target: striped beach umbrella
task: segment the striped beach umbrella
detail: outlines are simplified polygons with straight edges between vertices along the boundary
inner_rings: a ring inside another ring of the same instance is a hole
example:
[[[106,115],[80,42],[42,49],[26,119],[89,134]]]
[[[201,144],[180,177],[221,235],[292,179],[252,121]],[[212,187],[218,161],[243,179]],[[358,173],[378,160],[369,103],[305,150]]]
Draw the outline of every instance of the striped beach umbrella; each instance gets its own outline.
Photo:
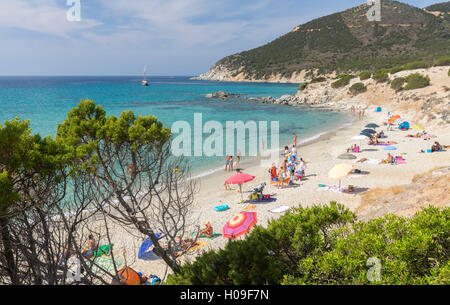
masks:
[[[226,238],[236,239],[241,236],[249,232],[253,226],[257,223],[257,216],[256,212],[243,211],[233,216],[224,226],[223,229],[223,236]]]

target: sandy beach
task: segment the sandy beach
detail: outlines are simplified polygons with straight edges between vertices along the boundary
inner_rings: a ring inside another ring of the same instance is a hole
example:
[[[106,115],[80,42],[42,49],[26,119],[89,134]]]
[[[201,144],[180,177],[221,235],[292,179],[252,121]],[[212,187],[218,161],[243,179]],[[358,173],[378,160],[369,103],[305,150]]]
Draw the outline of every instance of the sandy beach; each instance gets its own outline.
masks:
[[[386,112],[375,113],[372,109],[367,109],[363,120],[356,119],[351,125],[325,135],[314,141],[303,145],[298,145],[298,156],[303,158],[307,163],[306,179],[284,189],[280,189],[271,184],[267,167],[261,167],[259,162],[249,161],[244,157],[241,161],[242,172],[256,176],[255,180],[243,185],[244,199],[248,198],[249,192],[263,182],[268,183],[263,193],[270,194],[277,200],[269,203],[254,203],[258,218],[258,225],[266,226],[270,220],[283,216],[269,211],[280,206],[294,207],[327,204],[331,201],[337,201],[353,211],[357,211],[362,202],[363,195],[372,189],[390,187],[398,185],[409,184],[416,175],[450,164],[450,152],[422,153],[421,150],[428,150],[435,141],[439,141],[442,145],[450,145],[450,132],[443,127],[426,128],[426,132],[437,137],[430,140],[419,138],[407,138],[406,134],[415,134],[417,130],[402,131],[397,128],[387,132],[385,127],[378,128],[378,131],[383,130],[387,138],[380,141],[396,141],[398,149],[391,154],[401,156],[406,160],[406,164],[393,165],[370,163],[356,163],[355,167],[363,173],[359,175],[352,174],[342,180],[342,186],[354,185],[355,193],[343,193],[320,190],[319,183],[329,186],[338,185],[338,181],[328,179],[328,173],[334,165],[341,163],[354,163],[354,160],[341,160],[336,157],[345,152],[353,144],[359,145],[359,141],[351,141],[352,137],[359,134],[369,122],[382,126],[388,116]],[[221,233],[224,225],[231,217],[242,210],[246,205],[240,203],[240,195],[235,185],[233,191],[224,190],[224,181],[234,173],[221,171],[198,179],[199,190],[195,197],[195,206],[192,212],[192,225],[202,227],[205,222],[210,221],[216,233]],[[119,260],[124,261],[123,251],[125,251],[127,264],[145,274],[156,274],[162,278],[169,272],[161,259],[151,256],[145,260],[137,259],[137,252],[143,240],[138,234],[133,236],[126,232],[119,226],[114,226],[112,237]],[[363,140],[360,153],[356,154],[358,159],[381,160],[386,158],[388,151],[383,150],[383,146],[367,145],[368,140]],[[203,238],[199,240],[207,244],[201,250],[217,249],[225,246],[229,240],[220,236],[211,240]],[[229,205],[230,209],[222,212],[217,212],[212,208],[224,204]],[[183,256],[182,260],[194,260],[196,253]],[[409,120],[408,114],[396,113]],[[283,146],[293,143],[279,143]],[[279,164],[281,159],[272,161]],[[415,121],[409,121],[415,126]]]

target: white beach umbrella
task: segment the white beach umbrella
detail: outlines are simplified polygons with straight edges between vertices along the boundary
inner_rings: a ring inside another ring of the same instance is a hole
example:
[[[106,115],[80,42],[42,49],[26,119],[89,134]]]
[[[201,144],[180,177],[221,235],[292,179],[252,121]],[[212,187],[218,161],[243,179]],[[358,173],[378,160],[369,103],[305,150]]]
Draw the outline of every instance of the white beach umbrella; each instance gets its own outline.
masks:
[[[360,135],[358,135],[353,137],[352,136],[351,140],[362,140],[366,139],[366,136]]]
[[[352,137],[351,140],[355,140],[360,141],[360,146],[362,146],[361,141],[365,139],[367,139],[367,137],[363,135],[359,135]]]

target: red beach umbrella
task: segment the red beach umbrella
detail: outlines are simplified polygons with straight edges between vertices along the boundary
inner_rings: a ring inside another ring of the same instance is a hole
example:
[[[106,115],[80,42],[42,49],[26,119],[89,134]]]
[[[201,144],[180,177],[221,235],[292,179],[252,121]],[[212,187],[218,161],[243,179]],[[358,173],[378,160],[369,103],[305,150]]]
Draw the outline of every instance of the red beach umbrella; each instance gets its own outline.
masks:
[[[255,179],[255,176],[250,175],[242,173],[239,173],[234,175],[225,181],[225,184],[243,184],[243,183],[251,181]]]
[[[225,184],[239,184],[239,187],[241,195],[241,199],[243,202],[242,189],[242,185],[243,183],[251,181],[255,179],[255,176],[250,175],[242,173],[239,173],[234,175],[225,181]]]
[[[235,239],[249,232],[253,226],[257,223],[257,216],[256,212],[250,212],[242,211],[234,216],[227,222],[223,228],[223,237],[228,238]]]

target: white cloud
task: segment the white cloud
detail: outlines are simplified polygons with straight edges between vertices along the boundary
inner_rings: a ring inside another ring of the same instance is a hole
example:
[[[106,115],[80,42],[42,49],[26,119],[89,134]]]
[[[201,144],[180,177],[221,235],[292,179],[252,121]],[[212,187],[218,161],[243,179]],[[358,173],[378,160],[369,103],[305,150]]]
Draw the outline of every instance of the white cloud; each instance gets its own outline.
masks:
[[[16,28],[67,38],[75,30],[87,30],[101,24],[97,21],[89,19],[84,19],[80,22],[70,22],[66,19],[68,7],[61,6],[61,3],[65,4],[65,1],[45,0],[12,0],[0,0],[0,28]]]
[[[157,40],[170,41],[174,44],[188,48],[198,45],[207,46],[214,46],[233,41],[238,37],[254,41],[263,39],[267,37],[273,38],[273,33],[279,34],[290,30],[293,22],[280,17],[275,19],[258,21],[259,27],[255,26],[253,19],[256,12],[264,9],[274,1],[265,0],[241,2],[237,5],[233,6],[237,1],[185,0],[101,0],[104,7],[111,16],[115,15],[128,18],[143,32],[140,36],[141,41],[150,40]],[[248,33],[242,33],[244,28],[253,30]],[[118,31],[127,31],[123,27]],[[111,39],[117,37],[113,33]]]

